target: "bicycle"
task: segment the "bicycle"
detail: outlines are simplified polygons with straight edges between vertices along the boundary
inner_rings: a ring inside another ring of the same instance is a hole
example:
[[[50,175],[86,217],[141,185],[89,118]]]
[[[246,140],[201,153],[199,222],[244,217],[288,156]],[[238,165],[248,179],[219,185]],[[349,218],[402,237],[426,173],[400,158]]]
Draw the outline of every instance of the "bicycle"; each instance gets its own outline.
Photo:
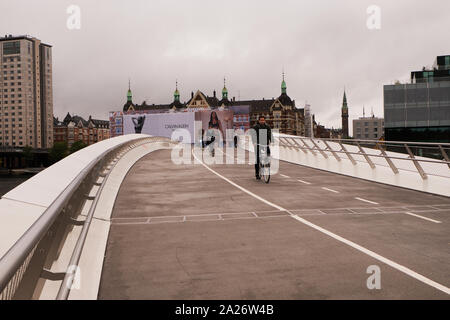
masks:
[[[265,145],[258,145],[259,147],[259,174],[261,178],[266,184],[269,183],[270,179],[270,153],[269,146]]]

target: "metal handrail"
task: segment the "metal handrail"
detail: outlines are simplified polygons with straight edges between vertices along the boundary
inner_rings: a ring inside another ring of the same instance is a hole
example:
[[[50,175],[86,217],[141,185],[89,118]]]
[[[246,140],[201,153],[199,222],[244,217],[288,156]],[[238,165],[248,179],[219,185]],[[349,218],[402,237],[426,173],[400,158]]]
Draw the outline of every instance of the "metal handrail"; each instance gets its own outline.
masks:
[[[335,142],[359,142],[375,144],[395,144],[402,145],[406,144],[413,145],[426,145],[439,147],[440,146],[445,146],[450,148],[450,143],[421,142],[403,141],[387,141],[373,140],[351,139],[346,139],[324,138],[314,138],[314,139]],[[283,138],[285,136],[279,135]]]
[[[296,140],[302,141],[306,148],[304,148],[297,143],[297,149],[304,151],[304,149],[313,151],[319,151],[326,160],[328,157],[325,152],[330,152],[339,162],[340,160],[336,153],[344,153],[352,163],[355,166],[356,162],[351,155],[354,154],[359,155],[364,157],[365,161],[373,170],[377,167],[370,157],[384,158],[394,174],[398,174],[399,170],[393,162],[392,159],[407,161],[412,161],[417,171],[423,180],[427,179],[428,175],[419,163],[422,162],[445,164],[450,168],[450,162],[446,153],[441,144],[436,144],[443,156],[445,160],[431,159],[419,159],[415,157],[407,143],[402,146],[407,149],[408,157],[403,157],[389,156],[383,148],[379,148],[380,154],[367,153],[361,146],[359,142],[362,140],[351,140],[359,150],[359,152],[349,152],[344,146],[341,140],[337,140],[341,150],[339,151],[332,149],[327,142],[331,139],[316,139],[320,142],[321,140],[325,144],[326,148],[320,148],[316,142],[312,139],[310,139],[314,146],[312,148],[306,144],[303,137],[293,136],[288,137],[284,136],[279,136],[275,138],[279,141],[280,145],[291,149],[293,147],[289,140],[296,142]],[[288,143],[281,140],[289,141]],[[376,149],[368,149],[372,151]]]
[[[398,157],[392,156],[388,156],[373,154],[367,154],[368,156],[373,157],[388,158],[392,159],[405,160],[411,161],[411,159],[409,158]],[[450,161],[427,159],[416,159],[418,158],[414,159],[417,161],[434,163],[445,164],[450,164]],[[330,150],[329,149],[325,149],[309,148],[299,146],[296,148],[303,149],[304,149],[312,151],[321,151],[330,152]],[[350,154],[359,155],[363,155],[359,152],[339,151],[335,150],[334,152],[339,153]],[[289,138],[295,139],[299,139],[302,141],[304,141],[299,138],[295,137],[291,137]],[[286,137],[281,137],[284,138]]]
[[[86,241],[88,233],[97,205],[106,182],[110,174],[116,165],[119,159],[115,158],[112,165],[107,167],[108,173],[104,178],[97,192],[94,200],[89,210],[85,220],[83,224],[83,227],[76,244],[74,249],[64,278],[57,295],[56,300],[67,300],[70,293],[71,288],[76,272],[79,263],[84,245]],[[133,148],[138,146],[144,143],[139,141],[138,143],[134,143],[131,145]]]
[[[126,145],[146,138],[140,138],[138,139],[124,142],[111,149],[105,151],[90,162],[72,181],[44,212],[0,259],[0,293],[3,292],[17,271],[28,257],[32,251],[49,230],[69,201],[92,170],[104,157]]]

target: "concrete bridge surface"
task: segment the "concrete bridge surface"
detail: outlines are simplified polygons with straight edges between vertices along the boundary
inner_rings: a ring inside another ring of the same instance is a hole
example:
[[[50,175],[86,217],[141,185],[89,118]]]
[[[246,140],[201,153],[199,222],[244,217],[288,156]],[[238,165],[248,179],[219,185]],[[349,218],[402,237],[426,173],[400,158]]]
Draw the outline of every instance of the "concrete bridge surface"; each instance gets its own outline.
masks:
[[[450,234],[450,198],[363,180],[280,161],[279,171],[268,184],[255,180],[253,167],[247,164],[237,165],[172,164],[170,150],[157,150],[140,159],[128,173],[122,184],[114,205],[98,295],[98,299],[449,299]]]

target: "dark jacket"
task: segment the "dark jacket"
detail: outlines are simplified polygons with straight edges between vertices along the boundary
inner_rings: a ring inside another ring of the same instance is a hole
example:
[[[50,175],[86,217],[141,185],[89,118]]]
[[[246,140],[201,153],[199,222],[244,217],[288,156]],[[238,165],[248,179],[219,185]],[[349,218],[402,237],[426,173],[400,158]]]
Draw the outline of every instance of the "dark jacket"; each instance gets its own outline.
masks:
[[[251,132],[253,144],[269,145],[273,140],[273,137],[271,129],[267,124],[262,125],[258,123],[256,125],[252,127],[252,132]],[[266,134],[266,136],[265,137],[264,133],[264,129]]]

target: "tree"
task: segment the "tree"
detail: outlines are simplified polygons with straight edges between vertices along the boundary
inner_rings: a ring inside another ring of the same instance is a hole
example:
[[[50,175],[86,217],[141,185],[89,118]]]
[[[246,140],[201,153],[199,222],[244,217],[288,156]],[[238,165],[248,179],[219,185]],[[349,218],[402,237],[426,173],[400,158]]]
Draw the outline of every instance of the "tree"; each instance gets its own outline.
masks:
[[[70,148],[70,153],[74,153],[86,147],[88,145],[82,141],[77,141],[75,142],[74,142]]]
[[[50,150],[49,155],[51,163],[55,163],[59,161],[68,155],[68,147],[67,142],[56,142]]]

